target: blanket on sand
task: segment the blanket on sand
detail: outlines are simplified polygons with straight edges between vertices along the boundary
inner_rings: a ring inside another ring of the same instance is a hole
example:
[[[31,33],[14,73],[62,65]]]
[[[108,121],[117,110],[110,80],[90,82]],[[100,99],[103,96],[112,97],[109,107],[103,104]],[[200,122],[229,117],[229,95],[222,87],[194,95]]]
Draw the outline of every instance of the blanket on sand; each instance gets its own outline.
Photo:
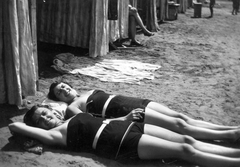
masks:
[[[85,75],[97,78],[102,81],[109,82],[120,82],[140,84],[140,80],[146,79],[153,80],[154,76],[153,72],[162,67],[160,66],[147,63],[143,63],[138,61],[132,60],[126,60],[106,59],[102,59],[98,60],[86,57],[77,57],[69,53],[61,53],[63,54],[56,55],[52,66],[54,69],[62,73],[79,74]]]

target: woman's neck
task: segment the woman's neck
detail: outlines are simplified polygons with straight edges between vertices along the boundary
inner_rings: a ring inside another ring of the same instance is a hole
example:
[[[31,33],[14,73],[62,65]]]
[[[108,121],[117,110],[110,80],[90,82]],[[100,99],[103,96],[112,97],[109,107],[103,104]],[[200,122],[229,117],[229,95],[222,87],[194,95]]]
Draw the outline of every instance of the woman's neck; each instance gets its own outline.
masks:
[[[60,126],[61,125],[65,122],[64,120],[60,120],[56,123],[56,127]]]
[[[78,94],[70,101],[69,105],[70,104],[80,97],[80,95]]]

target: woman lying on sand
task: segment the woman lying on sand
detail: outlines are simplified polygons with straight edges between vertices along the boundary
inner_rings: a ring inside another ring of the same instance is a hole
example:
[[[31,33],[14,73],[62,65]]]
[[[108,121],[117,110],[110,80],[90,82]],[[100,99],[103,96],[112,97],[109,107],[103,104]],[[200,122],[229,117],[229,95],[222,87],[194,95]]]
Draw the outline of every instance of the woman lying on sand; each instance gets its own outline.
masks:
[[[103,118],[114,118],[121,117],[128,120],[140,122],[143,122],[147,124],[152,124],[181,134],[190,136],[199,139],[224,140],[237,141],[240,136],[240,130],[238,126],[224,126],[218,125],[203,121],[197,120],[192,119],[185,115],[177,112],[166,107],[158,103],[151,101],[147,99],[142,99],[130,97],[119,95],[111,95],[99,90],[95,90],[89,91],[85,93],[80,94],[75,91],[72,87],[65,83],[61,82],[53,82],[50,87],[48,97],[53,100],[66,102],[70,105],[67,108],[67,119],[81,112],[93,114],[95,116],[99,116]]]
[[[136,123],[129,121],[121,121],[117,119],[111,119],[97,118],[87,113],[80,113],[66,121],[59,120],[53,113],[52,111],[47,108],[34,106],[24,116],[24,123],[16,122],[9,125],[9,129],[14,133],[19,133],[36,139],[46,144],[51,145],[65,146],[75,151],[80,151],[85,149],[89,150],[91,149],[100,155],[104,155],[108,158],[118,159],[123,158],[148,160],[153,159],[177,158],[208,167],[218,166],[219,167],[240,167],[240,150],[202,142],[195,139],[189,136],[179,134],[157,126],[141,123]]]

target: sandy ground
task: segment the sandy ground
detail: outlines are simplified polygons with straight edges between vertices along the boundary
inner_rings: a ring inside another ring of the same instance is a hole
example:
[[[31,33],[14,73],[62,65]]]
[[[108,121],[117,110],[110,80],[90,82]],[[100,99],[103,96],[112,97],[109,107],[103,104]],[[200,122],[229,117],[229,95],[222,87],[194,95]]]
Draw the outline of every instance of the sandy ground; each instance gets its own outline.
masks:
[[[58,46],[53,48],[46,47],[44,51],[40,51],[39,66],[40,79],[39,80],[39,91],[35,97],[27,97],[27,106],[40,102],[45,96],[48,91],[49,84],[56,79],[62,79],[69,82],[80,91],[95,89],[102,89],[112,93],[129,95],[148,98],[161,103],[175,110],[186,114],[194,118],[225,125],[240,125],[240,65],[240,33],[239,29],[240,25],[240,16],[235,16],[231,15],[232,5],[231,1],[222,0],[217,2],[214,9],[214,17],[210,19],[205,18],[211,13],[206,5],[202,8],[202,18],[192,18],[194,10],[189,8],[186,13],[178,15],[178,20],[170,21],[160,25],[160,31],[151,37],[146,37],[142,35],[137,36],[138,40],[146,46],[135,50],[119,50],[110,52],[105,58],[116,59],[137,60],[142,62],[161,65],[162,67],[156,71],[154,80],[143,80],[140,85],[134,84],[102,82],[97,79],[85,76],[62,75],[51,68],[52,57],[61,52],[70,52],[78,56],[86,54],[76,49],[70,48],[61,51]],[[108,167],[112,166],[143,167],[148,166],[152,167],[161,166],[186,166],[191,167],[196,165],[178,161],[170,165],[164,164],[160,161],[139,161],[120,163],[100,157],[90,153],[78,153],[70,152],[60,148],[44,147],[44,151],[42,155],[25,152],[19,143],[13,139],[8,129],[7,125],[14,121],[21,121],[26,109],[24,106],[19,109],[16,107],[3,105],[0,110],[1,117],[0,120],[0,166],[8,167],[21,166],[27,167],[38,166],[45,167],[74,166],[85,167],[99,166]]]

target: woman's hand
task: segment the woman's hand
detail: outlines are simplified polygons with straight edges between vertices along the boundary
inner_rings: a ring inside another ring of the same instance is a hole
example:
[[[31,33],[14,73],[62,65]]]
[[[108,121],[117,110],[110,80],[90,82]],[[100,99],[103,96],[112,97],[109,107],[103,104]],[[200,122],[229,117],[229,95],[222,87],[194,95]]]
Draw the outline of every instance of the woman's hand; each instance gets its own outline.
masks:
[[[144,109],[138,108],[137,108],[133,110],[126,116],[126,119],[129,121],[138,121],[144,118]]]

